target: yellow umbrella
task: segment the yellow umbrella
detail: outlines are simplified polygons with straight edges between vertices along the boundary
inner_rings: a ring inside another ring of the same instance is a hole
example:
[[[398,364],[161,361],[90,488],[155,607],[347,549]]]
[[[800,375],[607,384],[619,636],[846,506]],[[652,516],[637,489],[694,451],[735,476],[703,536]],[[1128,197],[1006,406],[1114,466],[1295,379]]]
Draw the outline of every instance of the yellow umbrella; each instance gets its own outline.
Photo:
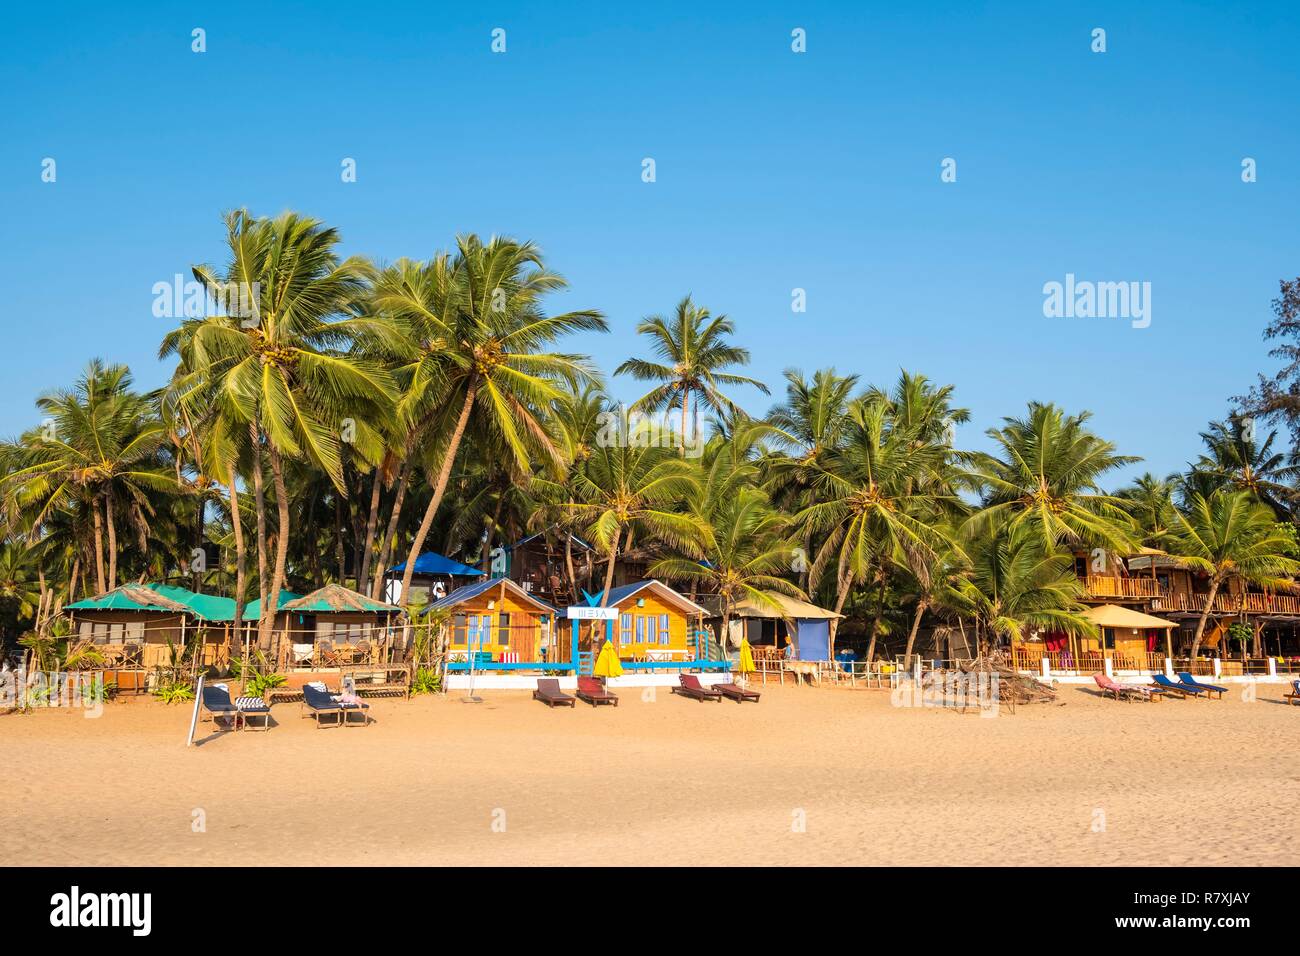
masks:
[[[747,639],[743,639],[740,646],[739,663],[739,673],[743,675],[755,672],[756,668],[752,655],[752,651]]]
[[[613,643],[607,640],[604,645],[593,668],[593,676],[609,678],[622,675],[623,669],[614,649]]]

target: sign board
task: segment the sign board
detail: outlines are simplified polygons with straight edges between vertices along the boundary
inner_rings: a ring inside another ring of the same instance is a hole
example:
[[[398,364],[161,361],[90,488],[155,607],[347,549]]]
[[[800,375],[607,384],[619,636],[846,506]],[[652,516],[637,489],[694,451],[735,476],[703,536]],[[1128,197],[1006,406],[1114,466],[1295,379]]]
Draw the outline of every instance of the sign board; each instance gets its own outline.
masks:
[[[568,619],[583,620],[617,620],[619,615],[618,608],[613,608],[582,606],[570,606],[566,609]]]

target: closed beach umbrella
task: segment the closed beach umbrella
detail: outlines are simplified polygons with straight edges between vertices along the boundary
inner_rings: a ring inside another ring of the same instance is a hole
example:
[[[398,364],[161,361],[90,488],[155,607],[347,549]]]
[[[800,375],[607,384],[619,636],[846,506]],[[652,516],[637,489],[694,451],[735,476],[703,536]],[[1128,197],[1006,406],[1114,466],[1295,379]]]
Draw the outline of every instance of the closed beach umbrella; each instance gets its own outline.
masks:
[[[752,654],[751,648],[746,638],[742,640],[740,647],[739,662],[738,668],[741,675],[753,673],[756,669]]]
[[[623,669],[614,649],[612,642],[607,640],[604,645],[593,668],[593,676],[608,678],[622,676]]]

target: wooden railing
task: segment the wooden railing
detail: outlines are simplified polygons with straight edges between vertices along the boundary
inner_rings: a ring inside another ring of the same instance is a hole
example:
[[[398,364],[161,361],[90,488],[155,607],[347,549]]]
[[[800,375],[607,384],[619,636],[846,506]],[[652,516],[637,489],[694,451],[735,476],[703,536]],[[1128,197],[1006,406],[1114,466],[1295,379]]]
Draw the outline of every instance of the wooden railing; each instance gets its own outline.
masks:
[[[1251,592],[1244,595],[1217,594],[1211,611],[1228,614],[1240,612],[1270,614],[1300,614],[1300,597],[1288,594],[1267,594]],[[1205,609],[1207,594],[1164,593],[1154,599],[1152,609],[1156,611],[1176,611],[1201,612]]]
[[[1086,591],[1090,597],[1115,597],[1154,598],[1160,596],[1159,582],[1148,578],[1089,575],[1083,580]]]

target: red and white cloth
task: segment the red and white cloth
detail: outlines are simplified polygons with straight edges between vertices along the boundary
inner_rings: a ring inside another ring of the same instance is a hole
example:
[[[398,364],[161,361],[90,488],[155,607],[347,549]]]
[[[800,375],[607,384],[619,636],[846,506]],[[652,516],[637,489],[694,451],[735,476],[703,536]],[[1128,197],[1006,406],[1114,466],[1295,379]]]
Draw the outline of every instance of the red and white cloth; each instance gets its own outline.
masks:
[[[503,651],[501,654],[501,663],[511,664],[520,662],[520,652],[514,651]]]

